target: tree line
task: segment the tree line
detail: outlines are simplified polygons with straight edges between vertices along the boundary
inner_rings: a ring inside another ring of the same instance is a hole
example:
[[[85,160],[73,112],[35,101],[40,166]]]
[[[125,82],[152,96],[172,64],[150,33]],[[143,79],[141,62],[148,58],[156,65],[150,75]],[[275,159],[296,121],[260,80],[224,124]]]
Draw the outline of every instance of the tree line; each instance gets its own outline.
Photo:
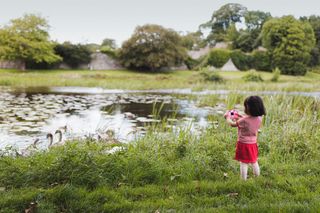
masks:
[[[50,40],[48,32],[49,26],[44,18],[31,14],[26,15],[21,18],[11,20],[9,24],[0,28],[0,60],[17,60],[24,61],[28,67],[33,67],[51,68],[62,62],[74,69],[81,64],[89,63],[91,53],[98,50],[118,60],[127,68],[137,70],[157,71],[174,66],[178,66],[184,63],[190,68],[215,64],[219,63],[214,58],[225,58],[226,53],[222,51],[217,51],[197,60],[192,59],[187,55],[187,50],[196,50],[208,46],[213,46],[218,42],[226,42],[232,54],[228,53],[235,64],[239,64],[245,68],[265,67],[269,70],[279,68],[283,74],[298,75],[304,75],[309,67],[319,66],[320,60],[320,16],[301,17],[297,19],[293,16],[272,17],[270,13],[261,11],[251,11],[242,5],[229,3],[214,11],[210,19],[205,23],[199,25],[199,29],[195,32],[191,32],[182,35],[172,29],[168,29],[158,25],[146,25],[137,27],[130,38],[123,43],[121,47],[117,48],[113,39],[106,39],[100,44],[73,44],[69,42],[59,43]],[[260,46],[264,47],[266,51],[257,51]],[[264,64],[259,66],[259,61]],[[205,30],[210,32],[205,34]],[[254,62],[250,59],[255,58]]]
[[[101,50],[101,52],[109,53],[116,49],[115,39],[104,39],[101,44],[73,44],[68,41],[60,43],[50,40],[49,33],[49,26],[47,20],[39,16],[32,14],[25,14],[23,17],[11,20],[9,23],[0,29],[0,59],[3,60],[20,61],[24,62],[25,67],[33,69],[48,69],[57,68],[60,63],[64,63],[71,68],[76,68],[80,65],[89,63],[91,59],[90,55],[97,50]]]

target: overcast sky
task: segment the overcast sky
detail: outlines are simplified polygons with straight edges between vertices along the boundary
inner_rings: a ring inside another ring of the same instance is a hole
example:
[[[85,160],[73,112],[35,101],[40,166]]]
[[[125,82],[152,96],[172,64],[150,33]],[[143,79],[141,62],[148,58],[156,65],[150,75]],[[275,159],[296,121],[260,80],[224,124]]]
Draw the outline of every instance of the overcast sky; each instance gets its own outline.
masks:
[[[251,10],[260,10],[269,12],[274,16],[279,16],[291,14],[297,17],[301,16],[320,15],[320,0],[236,0],[232,1],[212,0],[0,0],[0,25],[6,24],[10,19],[20,17],[26,13],[33,13],[40,14],[48,20],[51,27],[50,32],[51,38],[60,42],[69,41],[76,43],[100,43],[105,38],[112,38],[116,40],[118,45],[130,37],[134,29],[137,25],[141,25],[149,23],[162,25],[180,31],[196,31],[199,25],[209,20],[213,12],[223,5],[229,3],[239,3]]]

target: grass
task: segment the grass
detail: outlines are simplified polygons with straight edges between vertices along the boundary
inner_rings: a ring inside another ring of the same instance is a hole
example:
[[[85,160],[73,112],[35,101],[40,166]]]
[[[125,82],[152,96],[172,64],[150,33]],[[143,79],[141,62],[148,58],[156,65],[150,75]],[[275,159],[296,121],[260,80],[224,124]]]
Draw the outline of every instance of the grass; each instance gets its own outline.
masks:
[[[125,150],[112,155],[104,153],[112,147],[105,144],[89,141],[71,141],[64,146],[53,148],[46,152],[39,152],[29,157],[0,157],[0,212],[20,212],[27,208],[31,202],[37,202],[37,212],[202,212],[317,212],[320,208],[320,155],[320,127],[320,103],[319,99],[279,95],[277,96],[264,96],[267,112],[259,138],[260,163],[262,175],[257,178],[251,178],[246,182],[239,179],[238,163],[233,160],[237,129],[228,127],[221,116],[210,115],[210,120],[218,122],[219,126],[207,128],[199,136],[193,135],[187,128],[177,135],[160,124],[152,127],[145,137],[125,146]],[[231,94],[225,97],[213,95],[201,97],[200,104],[212,106],[222,101],[230,108],[237,104],[242,104],[244,95]]]
[[[226,82],[222,83],[205,82],[198,71],[174,71],[155,74],[151,73],[143,73],[125,70],[105,71],[68,70],[52,70],[28,71],[6,70],[0,70],[0,86],[25,87],[39,87],[62,86],[100,87],[110,89],[132,89],[136,90],[149,89],[162,89],[185,88],[191,88],[195,90],[211,89],[246,90],[250,91],[254,90],[303,91],[320,91],[320,87],[319,83],[320,78],[320,74],[313,72],[309,72],[306,76],[300,77],[281,75],[278,82],[271,82],[272,77],[272,73],[264,72],[260,72],[264,82],[245,82],[242,78],[247,72],[218,72]]]

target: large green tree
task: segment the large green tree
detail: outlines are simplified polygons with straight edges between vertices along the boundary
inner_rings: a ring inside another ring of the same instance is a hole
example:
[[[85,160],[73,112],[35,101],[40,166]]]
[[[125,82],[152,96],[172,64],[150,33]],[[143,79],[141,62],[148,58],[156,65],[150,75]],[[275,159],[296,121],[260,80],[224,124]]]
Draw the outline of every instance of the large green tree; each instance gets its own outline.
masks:
[[[232,41],[232,45],[234,49],[240,49],[245,52],[250,52],[254,50],[256,48],[261,45],[261,39],[260,34],[264,23],[271,18],[271,14],[266,12],[258,11],[247,11],[244,15],[245,25],[246,27],[238,32],[238,36],[231,40]]]
[[[315,46],[311,51],[311,56],[310,65],[312,66],[316,66],[320,65],[320,16],[312,15],[308,17],[301,17],[300,20],[310,23],[313,29],[316,41],[316,45]]]
[[[244,15],[247,11],[247,8],[239,4],[234,3],[231,3],[224,5],[220,8],[218,10],[214,11],[211,18],[208,22],[201,25],[200,24],[200,29],[208,29],[208,27],[211,31],[207,38],[208,42],[215,41],[225,41],[228,28],[233,24],[237,23],[241,23]]]
[[[174,31],[163,27],[158,25],[144,25],[136,28],[133,34],[130,39],[124,42],[120,51],[119,56],[121,61],[124,66],[130,69],[143,70],[158,71],[162,68],[180,65],[186,58],[186,49],[182,45],[181,37]]]
[[[189,50],[197,50],[206,46],[206,43],[202,37],[204,35],[199,31],[195,32],[190,32],[185,35],[181,36],[182,40],[182,45]]]
[[[107,47],[112,49],[116,49],[117,47],[116,43],[114,39],[106,38],[102,41],[101,46],[102,47]]]
[[[307,65],[309,61],[310,57],[310,50],[314,47],[315,43],[315,39],[314,34],[312,27],[308,23],[297,20],[292,16],[285,16],[281,18],[275,18],[268,21],[264,24],[262,31],[262,38],[263,46],[267,48],[270,53],[273,67],[278,67],[283,74],[298,75],[304,75],[307,70]]]
[[[25,62],[30,61],[37,63],[44,62],[53,63],[62,59],[54,53],[54,43],[49,40],[49,33],[48,35],[49,26],[46,20],[39,16],[31,14],[27,14],[20,18],[15,19],[11,20],[9,24],[0,29],[0,55],[1,59],[10,60],[17,60]]]
[[[257,11],[247,11],[244,16],[246,28],[250,31],[258,30],[261,31],[263,24],[272,17],[270,13],[269,12]]]
[[[239,49],[243,51],[244,52],[250,52],[252,51],[259,46],[259,34],[255,33],[257,32],[253,32],[246,30],[240,30],[239,34],[238,32],[238,37],[237,37],[233,40],[232,41],[232,48],[235,49]]]

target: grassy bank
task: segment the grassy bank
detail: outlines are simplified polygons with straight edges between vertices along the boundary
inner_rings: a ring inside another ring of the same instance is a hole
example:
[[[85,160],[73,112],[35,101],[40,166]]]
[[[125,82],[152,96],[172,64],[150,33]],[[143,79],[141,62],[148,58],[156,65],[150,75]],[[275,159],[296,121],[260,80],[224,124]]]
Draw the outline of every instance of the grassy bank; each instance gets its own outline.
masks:
[[[257,83],[253,82],[249,83],[243,81],[242,77],[247,73],[243,72],[218,72],[226,80],[225,83],[219,84],[211,82],[205,82],[197,71],[175,71],[157,74],[147,73],[142,73],[122,70],[112,71],[86,71],[72,70],[28,71],[6,70],[0,70],[0,86],[27,87],[66,86],[101,87],[111,89],[161,89],[184,88],[191,88],[195,90],[212,89],[249,90],[268,90],[291,91],[320,91],[320,87],[319,83],[320,78],[320,74],[314,73],[309,73],[305,76],[301,77],[287,76],[281,76],[279,82],[271,82],[272,74],[265,72],[260,72],[265,81]]]
[[[145,137],[124,146],[124,150],[111,155],[105,152],[110,149],[110,145],[89,141],[69,142],[65,146],[52,148],[50,151],[37,153],[29,157],[0,157],[0,212],[15,212],[25,210],[31,202],[38,202],[37,212],[156,212],[224,212],[268,212],[317,211],[320,207],[320,169],[319,165],[320,137],[319,119],[320,101],[312,98],[276,96],[264,96],[268,115],[264,118],[262,131],[259,136],[260,162],[262,174],[259,178],[251,178],[246,182],[240,180],[238,163],[233,160],[236,136],[236,129],[227,126],[221,116],[211,116],[210,120],[218,122],[218,126],[207,128],[198,136],[192,135],[187,128],[177,135],[162,125],[154,126]],[[201,105],[212,105],[222,101],[230,107],[243,102],[244,97],[239,95],[230,95],[226,97],[216,96],[202,97]]]

